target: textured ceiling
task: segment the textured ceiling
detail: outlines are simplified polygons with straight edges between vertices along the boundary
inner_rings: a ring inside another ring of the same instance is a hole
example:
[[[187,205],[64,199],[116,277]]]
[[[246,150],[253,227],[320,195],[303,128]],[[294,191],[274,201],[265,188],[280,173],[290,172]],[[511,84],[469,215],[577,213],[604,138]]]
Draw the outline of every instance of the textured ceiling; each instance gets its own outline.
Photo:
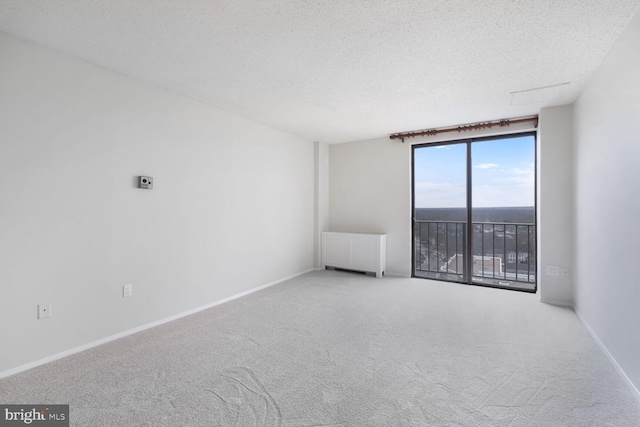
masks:
[[[370,138],[397,132],[538,113],[540,107],[572,103],[637,10],[640,0],[294,0],[90,0],[0,0],[0,31],[56,49],[98,65],[312,140],[334,143]],[[570,83],[531,97],[510,93],[565,83]]]

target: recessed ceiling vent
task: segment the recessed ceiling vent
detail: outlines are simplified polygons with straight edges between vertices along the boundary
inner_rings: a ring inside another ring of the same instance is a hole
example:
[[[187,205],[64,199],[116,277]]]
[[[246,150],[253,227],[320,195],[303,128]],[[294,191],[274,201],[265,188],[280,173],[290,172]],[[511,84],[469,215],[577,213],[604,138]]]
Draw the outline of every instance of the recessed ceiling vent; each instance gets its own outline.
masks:
[[[519,91],[511,92],[511,105],[547,104],[558,99],[563,95],[564,91],[571,82],[567,82],[559,84]]]

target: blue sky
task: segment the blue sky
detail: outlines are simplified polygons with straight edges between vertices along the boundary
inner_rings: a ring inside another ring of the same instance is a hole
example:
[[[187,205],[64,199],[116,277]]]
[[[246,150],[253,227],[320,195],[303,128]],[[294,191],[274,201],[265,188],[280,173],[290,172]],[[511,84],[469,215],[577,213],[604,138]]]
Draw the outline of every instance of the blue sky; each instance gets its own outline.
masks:
[[[472,144],[473,207],[526,206],[534,206],[534,184],[535,156],[533,135],[503,139],[480,141]],[[424,147],[415,150],[415,202],[417,208],[432,207],[466,207],[466,144],[451,145]]]

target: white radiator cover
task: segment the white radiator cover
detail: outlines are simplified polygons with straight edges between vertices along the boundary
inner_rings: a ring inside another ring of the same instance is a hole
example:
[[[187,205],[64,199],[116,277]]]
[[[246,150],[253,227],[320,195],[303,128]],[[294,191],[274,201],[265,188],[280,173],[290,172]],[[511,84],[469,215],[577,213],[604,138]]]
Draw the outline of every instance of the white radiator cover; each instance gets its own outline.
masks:
[[[332,232],[322,232],[322,268],[331,267],[363,272],[375,273],[376,277],[380,277],[386,272],[386,234],[375,234]]]

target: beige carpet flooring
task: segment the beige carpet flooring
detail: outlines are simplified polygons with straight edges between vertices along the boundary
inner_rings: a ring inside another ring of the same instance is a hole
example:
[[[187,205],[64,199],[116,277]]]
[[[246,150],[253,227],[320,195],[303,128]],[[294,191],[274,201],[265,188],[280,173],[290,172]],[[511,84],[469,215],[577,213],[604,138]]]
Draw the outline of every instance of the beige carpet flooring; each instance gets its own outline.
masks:
[[[307,274],[246,297],[1,380],[0,403],[70,403],[72,426],[543,426],[640,426],[640,406],[571,310],[540,303],[537,295],[416,279],[376,278],[340,272],[322,271]]]

